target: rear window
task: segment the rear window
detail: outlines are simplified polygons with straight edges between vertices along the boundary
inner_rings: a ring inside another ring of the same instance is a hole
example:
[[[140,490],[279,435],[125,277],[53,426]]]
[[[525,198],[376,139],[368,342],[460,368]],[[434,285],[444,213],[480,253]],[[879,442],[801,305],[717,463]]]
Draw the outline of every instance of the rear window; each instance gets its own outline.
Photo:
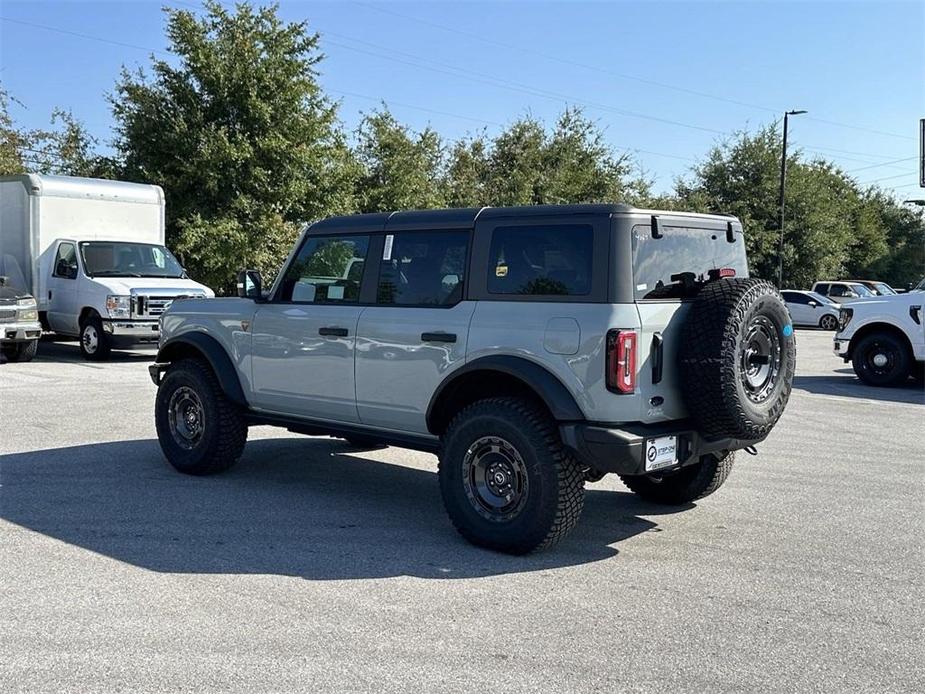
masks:
[[[703,284],[711,279],[711,271],[728,268],[734,270],[737,277],[748,277],[748,271],[743,237],[741,233],[734,234],[734,242],[727,241],[726,230],[666,225],[661,227],[662,237],[653,239],[649,225],[638,225],[633,228],[632,244],[633,248],[634,292],[636,300],[682,299],[695,297]]]
[[[528,226],[497,227],[492,234],[489,255],[487,288],[491,294],[563,296],[585,296],[591,293],[593,246],[593,229],[591,225],[538,225]]]

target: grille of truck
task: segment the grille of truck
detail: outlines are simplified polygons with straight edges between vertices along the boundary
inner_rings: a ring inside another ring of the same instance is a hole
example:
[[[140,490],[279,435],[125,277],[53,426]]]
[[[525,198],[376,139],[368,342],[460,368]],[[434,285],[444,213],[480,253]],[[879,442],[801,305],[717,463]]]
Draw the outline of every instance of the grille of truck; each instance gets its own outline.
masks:
[[[16,314],[15,310],[0,310],[0,323],[6,323],[15,322]]]
[[[138,317],[150,317],[155,318],[160,316],[169,306],[173,301],[182,297],[174,296],[146,296],[142,295],[136,297],[135,315]]]

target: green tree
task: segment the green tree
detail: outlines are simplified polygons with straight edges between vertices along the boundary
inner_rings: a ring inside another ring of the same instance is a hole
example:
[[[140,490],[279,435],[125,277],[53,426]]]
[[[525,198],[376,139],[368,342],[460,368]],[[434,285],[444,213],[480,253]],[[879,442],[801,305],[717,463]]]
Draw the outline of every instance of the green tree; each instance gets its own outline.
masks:
[[[435,208],[445,206],[445,195],[442,184],[443,147],[440,137],[430,127],[417,134],[398,122],[387,109],[366,115],[358,128],[356,155],[361,171],[357,184],[357,198],[360,210],[364,212]]]
[[[296,237],[300,223],[353,209],[352,191],[356,168],[337,120],[336,106],[324,96],[317,81],[318,35],[309,31],[305,22],[285,23],[279,18],[276,5],[259,9],[244,1],[231,12],[213,0],[206,0],[202,18],[186,10],[166,9],[169,50],[178,57],[173,61],[152,59],[150,73],[123,71],[111,101],[117,124],[116,146],[124,161],[126,178],[163,185],[168,202],[168,241],[180,254],[194,276],[220,290],[231,290],[236,269],[246,265],[260,269],[269,277],[278,269]]]

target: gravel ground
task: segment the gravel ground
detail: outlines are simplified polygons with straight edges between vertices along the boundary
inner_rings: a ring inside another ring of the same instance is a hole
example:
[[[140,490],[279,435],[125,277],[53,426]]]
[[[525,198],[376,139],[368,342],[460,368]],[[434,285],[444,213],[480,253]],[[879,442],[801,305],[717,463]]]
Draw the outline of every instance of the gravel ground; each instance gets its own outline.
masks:
[[[42,343],[36,362],[0,366],[0,691],[21,691],[581,691],[925,691],[925,460],[923,390],[913,387],[885,391],[866,387],[831,353],[831,334],[801,330],[795,391],[783,419],[755,458],[742,454],[730,479],[719,493],[690,508],[670,511],[640,502],[612,476],[590,486],[580,527],[558,549],[516,559],[472,548],[454,533],[440,505],[433,456],[400,449],[356,450],[335,439],[301,437],[270,428],[255,428],[240,465],[213,478],[185,478],[166,466],[155,439],[152,413],[155,390],[145,371],[152,352],[120,353],[111,364],[84,364],[74,343]]]

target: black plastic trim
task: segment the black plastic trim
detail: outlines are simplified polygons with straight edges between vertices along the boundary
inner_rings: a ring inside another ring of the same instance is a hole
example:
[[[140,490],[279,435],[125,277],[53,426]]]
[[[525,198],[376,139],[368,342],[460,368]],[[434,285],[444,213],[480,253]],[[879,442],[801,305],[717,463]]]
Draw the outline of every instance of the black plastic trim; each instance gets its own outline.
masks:
[[[451,395],[453,385],[468,374],[478,371],[494,371],[513,376],[524,382],[538,394],[550,411],[556,421],[570,421],[583,420],[584,416],[574,398],[563,383],[545,368],[524,358],[508,355],[497,355],[478,358],[453,371],[438,387],[432,396],[426,412],[426,420],[429,430],[433,430],[433,423],[438,413],[442,396],[446,393]]]
[[[200,332],[189,332],[170,339],[159,349],[155,362],[159,364],[165,364],[174,361],[170,354],[177,352],[177,348],[183,346],[195,348],[205,358],[216,375],[225,395],[238,405],[244,406],[248,405],[236,370],[226,351],[217,340],[210,336]]]

